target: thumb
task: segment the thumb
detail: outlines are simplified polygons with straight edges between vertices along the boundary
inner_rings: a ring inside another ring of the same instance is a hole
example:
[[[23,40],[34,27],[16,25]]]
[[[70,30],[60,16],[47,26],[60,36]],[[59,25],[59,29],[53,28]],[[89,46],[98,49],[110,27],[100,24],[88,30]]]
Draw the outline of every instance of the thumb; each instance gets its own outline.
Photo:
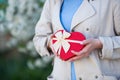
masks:
[[[84,45],[88,44],[89,42],[89,40],[83,40],[82,43]]]

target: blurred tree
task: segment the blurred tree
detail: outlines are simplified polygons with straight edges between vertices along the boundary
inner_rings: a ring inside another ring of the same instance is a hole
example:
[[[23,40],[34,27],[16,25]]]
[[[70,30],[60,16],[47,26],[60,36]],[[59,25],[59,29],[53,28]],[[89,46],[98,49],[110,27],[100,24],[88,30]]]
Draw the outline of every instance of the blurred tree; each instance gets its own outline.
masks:
[[[0,20],[1,22],[4,18],[4,14],[6,10],[7,5],[8,7],[8,2],[7,4],[8,0],[0,0]]]
[[[44,1],[45,0],[0,0],[0,80],[46,80],[47,75],[48,76],[52,69],[52,65],[51,64],[52,58],[49,57],[45,57],[41,58],[36,51],[33,44],[32,40],[34,33],[34,29],[37,22],[40,16],[41,10],[42,12],[42,8]]]
[[[8,2],[7,4],[8,0],[0,0],[0,9],[6,10],[6,8],[8,4]]]

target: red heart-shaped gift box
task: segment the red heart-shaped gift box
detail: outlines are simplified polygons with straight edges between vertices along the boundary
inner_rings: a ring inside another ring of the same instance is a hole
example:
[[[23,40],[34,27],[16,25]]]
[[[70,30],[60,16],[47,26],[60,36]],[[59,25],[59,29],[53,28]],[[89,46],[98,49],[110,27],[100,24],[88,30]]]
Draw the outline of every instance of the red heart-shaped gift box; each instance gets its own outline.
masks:
[[[53,36],[52,42],[53,48],[58,55],[59,53],[60,58],[65,61],[77,55],[74,55],[71,51],[71,50],[78,51],[78,52],[84,48],[84,45],[80,44],[82,43],[80,42],[86,39],[84,35],[82,33],[78,32],[73,32],[69,33],[63,30],[60,30],[56,32]],[[67,50],[64,49],[68,48],[67,49]],[[57,51],[56,49],[57,47]],[[57,46],[54,46],[55,45]]]

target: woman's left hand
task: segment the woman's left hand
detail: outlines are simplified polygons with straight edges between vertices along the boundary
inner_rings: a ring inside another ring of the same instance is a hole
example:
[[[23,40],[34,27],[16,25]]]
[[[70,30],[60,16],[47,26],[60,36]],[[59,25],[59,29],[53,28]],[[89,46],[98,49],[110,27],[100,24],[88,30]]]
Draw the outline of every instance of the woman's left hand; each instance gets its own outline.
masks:
[[[71,52],[76,55],[76,56],[68,60],[69,61],[74,61],[85,57],[89,56],[89,55],[93,50],[97,49],[102,48],[102,44],[99,39],[88,39],[83,41],[83,45],[85,45],[85,46],[80,52],[72,51]]]

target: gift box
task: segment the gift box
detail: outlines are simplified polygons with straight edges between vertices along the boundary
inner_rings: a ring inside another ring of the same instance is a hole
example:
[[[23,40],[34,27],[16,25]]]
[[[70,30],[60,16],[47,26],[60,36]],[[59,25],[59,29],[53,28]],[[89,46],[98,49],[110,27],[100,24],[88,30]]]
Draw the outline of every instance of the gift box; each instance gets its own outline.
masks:
[[[52,41],[52,45],[55,52],[59,55],[61,59],[65,61],[75,56],[77,55],[75,55],[70,51],[73,50],[78,52],[81,51],[84,47],[84,45],[82,45],[82,41],[86,39],[84,35],[82,33],[78,32],[70,32],[72,33],[67,32],[64,30],[60,30],[56,32],[53,36]]]

